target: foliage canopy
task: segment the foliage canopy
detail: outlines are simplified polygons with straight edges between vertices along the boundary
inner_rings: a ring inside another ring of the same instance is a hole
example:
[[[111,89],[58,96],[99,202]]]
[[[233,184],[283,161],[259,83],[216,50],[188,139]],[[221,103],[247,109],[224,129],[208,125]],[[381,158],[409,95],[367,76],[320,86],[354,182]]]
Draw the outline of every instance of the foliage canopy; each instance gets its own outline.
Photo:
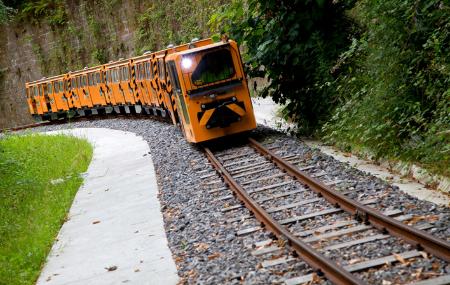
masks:
[[[262,92],[262,96],[272,96],[275,102],[286,104],[284,114],[297,123],[301,134],[320,134],[327,140],[344,148],[368,148],[379,157],[384,156],[417,162],[440,173],[450,175],[450,2],[439,0],[396,0],[384,1],[362,0],[358,1],[302,0],[249,0],[245,1],[233,1],[212,17],[210,23],[216,32],[225,32],[243,44],[249,76],[266,76],[269,82]]]
[[[337,58],[347,47],[349,43],[348,35],[352,26],[349,19],[344,12],[353,6],[353,1],[295,0],[286,1],[256,0],[249,0],[245,2],[236,1],[224,6],[223,10],[215,14],[211,19],[210,23],[217,32],[225,32],[245,46],[245,56],[248,66],[248,74],[253,77],[260,76],[266,76],[270,83],[261,92],[262,97],[271,96],[275,102],[286,104],[285,110],[287,116],[294,119],[298,124],[302,133],[310,134],[327,118],[335,103],[334,92],[329,88],[336,75],[332,68]]]
[[[341,103],[335,111],[332,120],[322,128],[327,139],[344,147],[361,146],[368,147],[378,156],[388,156],[418,162],[433,170],[449,175],[450,171],[450,7],[448,1],[432,0],[373,1],[361,0],[353,11],[354,18],[363,32],[359,35],[354,35],[353,43],[346,53],[341,56],[341,74],[336,82],[334,88]]]

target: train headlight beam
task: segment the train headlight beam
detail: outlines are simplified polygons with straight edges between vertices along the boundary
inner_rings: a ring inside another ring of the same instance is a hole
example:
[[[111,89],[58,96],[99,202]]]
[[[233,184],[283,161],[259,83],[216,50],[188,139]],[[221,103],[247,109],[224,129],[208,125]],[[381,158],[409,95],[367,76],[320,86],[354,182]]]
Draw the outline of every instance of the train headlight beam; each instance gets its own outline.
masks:
[[[183,58],[181,64],[184,70],[185,69],[189,69],[192,65],[192,59],[190,58]]]

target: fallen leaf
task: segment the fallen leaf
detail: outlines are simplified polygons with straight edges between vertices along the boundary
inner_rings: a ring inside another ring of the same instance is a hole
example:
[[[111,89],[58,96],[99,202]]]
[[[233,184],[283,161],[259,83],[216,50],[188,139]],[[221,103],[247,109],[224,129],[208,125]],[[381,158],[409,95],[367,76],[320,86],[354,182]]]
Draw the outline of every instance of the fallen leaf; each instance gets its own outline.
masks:
[[[204,251],[208,249],[209,247],[209,245],[205,243],[199,243],[195,245],[196,250],[199,251]]]
[[[108,271],[113,271],[117,270],[118,267],[114,265],[114,266],[106,267],[104,268]]]
[[[286,243],[287,242],[283,239],[277,239],[277,245],[280,247],[284,247]]]
[[[359,262],[362,260],[360,258],[356,258],[351,260],[347,263],[350,264],[354,264]]]
[[[423,258],[428,259],[428,253],[424,252],[425,251],[420,251],[421,254]]]
[[[440,267],[440,263],[438,262],[434,262],[433,261],[432,266],[433,271],[437,271]]]
[[[134,272],[140,272],[140,269],[135,269]]]
[[[421,278],[420,279],[423,269],[422,267],[421,267],[417,269],[415,274],[416,280],[420,280]]]
[[[94,221],[93,220],[92,224],[97,224],[101,222],[98,220]]]
[[[400,255],[398,254],[393,253],[395,254],[393,254],[396,260],[403,264],[407,264],[406,263],[405,259]]]
[[[220,256],[221,254],[217,252],[218,253],[214,253],[208,256],[208,260],[211,260],[216,258]]]
[[[312,279],[311,284],[317,284],[321,282],[321,278],[315,273],[312,274]]]

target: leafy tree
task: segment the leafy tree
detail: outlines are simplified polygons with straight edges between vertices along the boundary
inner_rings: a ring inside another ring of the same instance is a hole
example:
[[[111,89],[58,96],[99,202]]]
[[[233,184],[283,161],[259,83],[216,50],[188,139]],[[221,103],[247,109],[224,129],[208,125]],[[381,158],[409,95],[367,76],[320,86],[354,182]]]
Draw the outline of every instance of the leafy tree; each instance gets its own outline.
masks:
[[[349,46],[349,34],[352,25],[345,12],[354,5],[353,1],[301,0],[249,0],[244,2],[240,1],[233,1],[212,17],[210,23],[215,31],[228,33],[230,37],[236,39],[245,46],[245,58],[248,65],[248,74],[253,77],[266,76],[270,83],[261,92],[262,97],[271,96],[275,102],[286,104],[285,114],[298,123],[299,129],[302,133],[310,134],[328,118],[336,100],[331,85],[336,75],[332,68],[339,55]]]
[[[339,64],[340,75],[335,85],[336,95],[342,103],[336,110],[331,121],[325,125],[324,131],[329,141],[347,147],[363,146],[371,149],[378,156],[388,156],[421,163],[432,169],[450,175],[450,6],[448,1],[434,0],[399,0],[383,1],[361,0],[353,11],[354,19],[364,31],[361,35],[354,35],[353,45],[340,57]]]
[[[9,19],[11,14],[12,14],[16,11],[10,7],[6,5],[9,3],[4,4],[2,0],[0,0],[0,24],[2,24],[6,23]]]

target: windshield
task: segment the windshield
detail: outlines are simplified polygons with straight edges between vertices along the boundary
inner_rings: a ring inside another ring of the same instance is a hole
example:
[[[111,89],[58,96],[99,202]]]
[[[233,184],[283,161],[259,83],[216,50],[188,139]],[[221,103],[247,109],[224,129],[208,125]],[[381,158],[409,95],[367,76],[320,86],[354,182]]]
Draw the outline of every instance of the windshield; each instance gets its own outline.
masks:
[[[208,84],[219,81],[225,80],[231,78],[235,73],[233,62],[230,51],[227,49],[222,49],[213,51],[203,55],[198,65],[192,74],[191,79],[194,85],[199,86]]]

